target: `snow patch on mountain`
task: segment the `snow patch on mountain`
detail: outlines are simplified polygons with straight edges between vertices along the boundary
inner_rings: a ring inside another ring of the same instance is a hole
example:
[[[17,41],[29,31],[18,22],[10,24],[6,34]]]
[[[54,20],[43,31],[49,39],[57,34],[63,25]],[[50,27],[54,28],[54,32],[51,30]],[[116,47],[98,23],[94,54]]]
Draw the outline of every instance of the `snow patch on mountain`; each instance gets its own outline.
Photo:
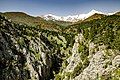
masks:
[[[99,11],[93,10],[92,9],[89,13],[85,14],[74,15],[64,16],[58,16],[51,14],[49,14],[41,16],[43,18],[47,20],[56,20],[63,21],[72,22],[76,22],[80,20],[84,20],[89,17],[95,14],[95,13],[100,14],[109,15],[113,15],[115,13],[104,13]]]

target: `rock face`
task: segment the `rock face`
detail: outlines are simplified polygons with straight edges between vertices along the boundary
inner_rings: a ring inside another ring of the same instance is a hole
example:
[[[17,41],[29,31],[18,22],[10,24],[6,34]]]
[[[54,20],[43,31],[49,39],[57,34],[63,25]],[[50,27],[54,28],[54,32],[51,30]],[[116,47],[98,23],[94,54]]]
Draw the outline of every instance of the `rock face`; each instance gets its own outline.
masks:
[[[51,45],[50,45],[48,40],[41,34],[40,33],[36,35],[36,37],[29,34],[29,35],[25,32],[24,31],[28,29],[23,28],[24,26],[23,27],[18,25],[12,24],[5,19],[3,18],[1,18],[0,23],[1,21],[0,28],[0,69],[2,70],[0,70],[2,74],[0,75],[1,80],[17,80],[21,79],[22,80],[31,79],[33,80],[46,79],[50,78],[51,74],[50,73],[50,69],[52,65],[51,58],[50,50],[52,49]],[[34,33],[32,31],[32,29],[30,33]],[[45,40],[42,39],[46,39],[46,43]],[[28,32],[30,31],[29,29]]]
[[[62,59],[65,55],[69,55],[71,48],[70,46],[72,46],[72,40],[69,39],[74,37],[74,35],[69,35],[65,33],[58,33],[54,31],[52,31],[44,30],[38,27],[31,27],[26,25],[16,24],[13,23],[4,18],[5,17],[0,16],[0,74],[0,80],[28,80],[26,79],[35,80],[47,80],[52,79],[56,76],[53,75],[58,73],[61,66],[63,60]],[[67,41],[66,39],[67,36]]]
[[[109,44],[113,44],[114,41],[108,39],[111,39],[111,35],[109,35],[105,32],[109,31],[109,28],[103,30],[103,35],[109,36],[105,38],[105,40],[109,40],[111,42],[106,41],[106,45],[102,40],[103,43],[99,42],[99,40],[104,39],[104,38],[104,36],[100,37],[100,34],[95,34],[95,39],[92,34],[94,32],[90,31],[91,28],[91,30],[95,29],[93,27],[89,28],[83,29],[79,32],[77,34],[58,32],[54,31],[44,30],[37,26],[37,27],[28,26],[26,25],[16,24],[8,20],[1,16],[0,17],[0,80],[119,80],[120,78],[120,54],[119,45],[119,35],[116,35],[116,43],[114,43],[115,47],[117,46],[117,48],[113,48]],[[116,31],[116,27],[112,28],[113,29],[110,28],[111,31],[109,33],[113,31],[115,34],[119,34],[119,29],[118,27]],[[97,41],[98,38],[99,39],[98,42]],[[90,37],[92,36],[93,38]],[[96,38],[97,35],[97,39]]]
[[[119,72],[120,68],[120,52],[117,50],[112,49],[108,49],[104,46],[106,45],[96,46],[93,42],[89,43],[89,40],[87,43],[86,40],[85,41],[84,37],[81,33],[79,34],[77,35],[79,36],[76,36],[74,45],[72,49],[72,55],[66,59],[68,60],[67,61],[68,65],[66,65],[66,67],[62,69],[62,71],[57,75],[55,80],[59,79],[62,80],[95,80],[99,79],[101,80],[105,80],[109,79],[110,80],[119,80],[120,78],[120,73],[118,73],[117,72],[117,77],[113,74],[116,74],[116,70],[117,71]],[[86,49],[82,48],[83,45],[86,46]],[[89,51],[84,51],[87,50]]]

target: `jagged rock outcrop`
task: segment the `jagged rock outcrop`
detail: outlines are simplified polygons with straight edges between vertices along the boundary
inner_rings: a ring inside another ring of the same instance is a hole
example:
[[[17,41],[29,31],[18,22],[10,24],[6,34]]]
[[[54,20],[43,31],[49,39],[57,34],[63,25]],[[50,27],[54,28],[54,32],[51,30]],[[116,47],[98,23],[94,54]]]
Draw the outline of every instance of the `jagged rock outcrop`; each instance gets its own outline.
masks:
[[[106,79],[113,80],[119,80],[120,78],[119,74],[120,66],[120,54],[119,50],[111,49],[107,49],[105,45],[103,44],[96,44],[92,42],[85,40],[85,39],[82,33],[79,33],[81,34],[77,34],[79,35],[75,37],[75,41],[74,45],[72,49],[72,54],[71,56],[67,58],[66,62],[68,65],[62,69],[60,73],[57,75],[56,76],[55,80],[98,80],[96,79],[104,80],[108,80]],[[116,71],[118,71],[118,72],[116,75]],[[117,75],[117,77],[115,76]]]
[[[24,80],[28,79],[37,80],[42,79],[40,80],[46,79],[50,79],[51,75],[51,73],[50,75],[52,65],[51,56],[52,45],[49,42],[45,36],[42,36],[44,35],[40,33],[35,30],[31,30],[30,32],[30,29],[27,31],[28,28],[21,25],[22,26],[15,24],[11,24],[10,22],[3,18],[1,18],[0,21],[1,22],[0,27],[0,68],[1,74],[0,76],[1,80],[20,80],[18,79]],[[35,33],[36,31],[36,35],[32,36],[33,31]],[[28,32],[29,34],[26,33]],[[30,34],[31,32],[31,36]],[[44,40],[45,39],[47,40]]]

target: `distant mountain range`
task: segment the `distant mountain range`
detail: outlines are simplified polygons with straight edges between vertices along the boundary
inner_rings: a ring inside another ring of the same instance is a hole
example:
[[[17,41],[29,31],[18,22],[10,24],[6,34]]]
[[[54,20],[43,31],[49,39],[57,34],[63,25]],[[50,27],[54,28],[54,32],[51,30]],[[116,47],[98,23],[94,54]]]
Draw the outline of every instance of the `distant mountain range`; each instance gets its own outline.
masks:
[[[120,12],[106,13],[94,10],[91,10],[91,11],[85,14],[74,15],[64,16],[58,16],[51,14],[44,15],[35,17],[36,16],[32,16],[27,14],[23,12],[3,12],[5,13],[0,12],[0,15],[2,15],[6,17],[7,19],[11,19],[13,22],[25,24],[32,26],[40,25],[44,27],[45,29],[45,27],[49,27],[53,26],[54,28],[54,24],[56,27],[56,25],[61,26],[66,26],[77,23],[86,21],[90,21],[90,20],[103,18],[103,17],[111,15],[120,15]]]
[[[93,10],[92,9],[89,13],[85,14],[74,15],[70,16],[72,15],[66,16],[58,16],[51,14],[49,14],[41,16],[43,18],[47,20],[54,20],[65,21],[72,22],[76,22],[80,20],[84,20],[93,15],[96,14],[110,15],[116,14],[114,13],[116,12],[112,13],[104,13],[99,11]]]

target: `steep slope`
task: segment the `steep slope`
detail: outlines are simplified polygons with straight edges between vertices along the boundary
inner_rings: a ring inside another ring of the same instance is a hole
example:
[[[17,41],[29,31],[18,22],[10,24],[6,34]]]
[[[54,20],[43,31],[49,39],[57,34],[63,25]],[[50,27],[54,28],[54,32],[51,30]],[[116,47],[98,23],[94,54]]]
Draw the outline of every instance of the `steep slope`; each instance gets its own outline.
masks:
[[[120,12],[116,12],[118,13],[115,13],[115,15],[120,15]]]
[[[96,19],[100,19],[106,16],[107,15],[101,14],[99,14],[95,13],[95,14],[91,16],[84,20],[84,21],[88,21]]]
[[[113,24],[112,25],[114,24],[114,26],[117,22],[119,25],[119,16],[117,15],[112,15],[108,16],[105,16],[99,19],[95,19],[88,21],[80,21],[68,26],[63,30],[67,33],[71,32],[69,33],[76,33],[80,30],[77,28],[83,27],[81,28],[90,27],[97,25],[96,22],[97,24],[97,22],[101,24],[102,26],[104,23],[105,26],[109,24]],[[94,23],[95,21],[96,23]],[[117,20],[117,18],[118,18],[118,19]],[[99,22],[99,21],[100,21],[101,22]],[[99,24],[98,23],[98,25],[99,25]]]
[[[35,79],[48,79],[48,76],[50,79],[50,71],[51,65],[50,50],[52,49],[51,45],[47,39],[40,33],[35,28],[24,26],[25,25],[14,24],[8,21],[4,18],[0,16],[0,56],[1,54],[0,59],[0,79],[3,80],[18,80],[22,79],[23,80],[30,79],[34,80]],[[46,40],[46,42],[44,41],[43,40],[44,37]]]

